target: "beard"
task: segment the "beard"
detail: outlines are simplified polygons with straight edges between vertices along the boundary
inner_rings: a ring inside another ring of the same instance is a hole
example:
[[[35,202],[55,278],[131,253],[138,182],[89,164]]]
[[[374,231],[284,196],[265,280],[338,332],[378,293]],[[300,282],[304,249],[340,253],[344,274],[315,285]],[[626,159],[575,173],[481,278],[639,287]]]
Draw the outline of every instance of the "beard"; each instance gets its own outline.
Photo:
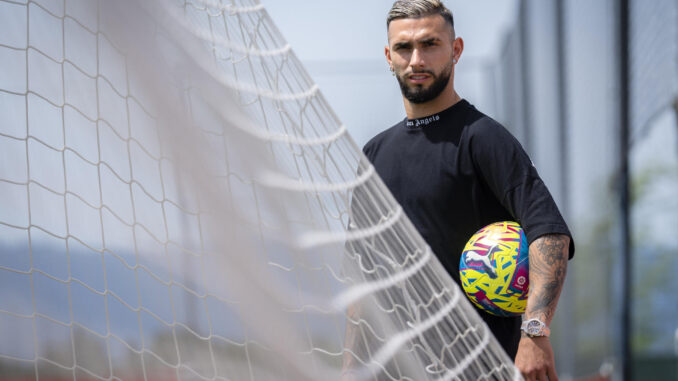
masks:
[[[413,86],[408,85],[404,76],[397,72],[396,77],[403,95],[407,99],[411,102],[417,104],[425,103],[434,99],[444,90],[450,80],[452,68],[452,62],[438,74],[436,74],[429,70],[412,71],[412,74],[423,73],[430,74],[433,78],[433,82],[429,87],[425,88],[420,84]]]

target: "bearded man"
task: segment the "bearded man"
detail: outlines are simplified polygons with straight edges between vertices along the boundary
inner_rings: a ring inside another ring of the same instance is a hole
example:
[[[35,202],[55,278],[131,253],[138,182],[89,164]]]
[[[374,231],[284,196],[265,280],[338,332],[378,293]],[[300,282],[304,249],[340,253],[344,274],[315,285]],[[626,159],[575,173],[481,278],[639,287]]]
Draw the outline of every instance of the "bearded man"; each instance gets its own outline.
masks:
[[[504,349],[527,380],[557,380],[552,349],[549,339],[549,328],[565,278],[568,259],[574,255],[574,244],[569,230],[549,192],[527,154],[516,139],[501,125],[479,111],[456,92],[454,86],[455,66],[461,58],[464,46],[463,40],[455,35],[453,15],[439,0],[397,0],[387,16],[388,45],[385,49],[386,59],[401,88],[406,118],[377,135],[366,144],[363,151],[395,198],[451,276],[459,284],[459,258],[467,241],[478,229],[495,222],[511,220],[522,224],[529,244],[529,296],[522,324],[520,317],[499,317],[477,310]]]

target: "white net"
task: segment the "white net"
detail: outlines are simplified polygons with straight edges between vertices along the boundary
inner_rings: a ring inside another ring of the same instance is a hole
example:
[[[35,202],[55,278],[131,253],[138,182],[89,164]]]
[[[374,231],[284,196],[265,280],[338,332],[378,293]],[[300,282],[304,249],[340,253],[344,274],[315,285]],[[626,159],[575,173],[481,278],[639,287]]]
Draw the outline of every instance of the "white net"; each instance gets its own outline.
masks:
[[[283,380],[322,379],[447,380],[514,379],[519,377],[511,362],[379,180],[273,24],[262,5],[254,1],[188,1],[0,0],[0,338],[0,375],[3,379],[200,380]]]

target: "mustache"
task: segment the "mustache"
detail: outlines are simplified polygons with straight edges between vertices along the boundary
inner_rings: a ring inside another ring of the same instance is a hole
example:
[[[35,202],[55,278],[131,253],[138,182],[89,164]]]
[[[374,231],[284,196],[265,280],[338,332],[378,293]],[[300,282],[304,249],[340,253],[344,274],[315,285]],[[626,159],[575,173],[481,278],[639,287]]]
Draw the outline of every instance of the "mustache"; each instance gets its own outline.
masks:
[[[415,70],[407,71],[400,74],[404,77],[409,75],[418,74],[428,74],[434,77],[436,77],[435,73],[433,71],[425,69],[418,69],[420,70]]]

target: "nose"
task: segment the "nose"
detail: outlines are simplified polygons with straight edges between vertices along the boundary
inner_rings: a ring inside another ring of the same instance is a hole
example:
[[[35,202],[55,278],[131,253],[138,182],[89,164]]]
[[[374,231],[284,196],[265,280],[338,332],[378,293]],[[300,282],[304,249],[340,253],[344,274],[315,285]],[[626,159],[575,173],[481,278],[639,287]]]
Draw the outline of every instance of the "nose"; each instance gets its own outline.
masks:
[[[410,65],[414,68],[423,68],[425,63],[423,55],[420,49],[413,49],[412,54],[410,58]]]

